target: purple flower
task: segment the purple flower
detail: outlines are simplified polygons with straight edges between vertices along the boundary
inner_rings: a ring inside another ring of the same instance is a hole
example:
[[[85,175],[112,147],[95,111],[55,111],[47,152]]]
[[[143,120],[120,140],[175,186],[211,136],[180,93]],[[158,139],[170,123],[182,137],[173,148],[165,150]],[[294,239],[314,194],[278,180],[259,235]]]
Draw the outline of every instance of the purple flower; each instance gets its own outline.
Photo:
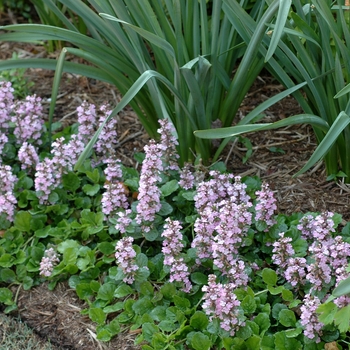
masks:
[[[269,228],[277,222],[273,218],[274,213],[277,208],[276,204],[276,200],[274,197],[273,192],[269,189],[269,185],[263,182],[261,190],[256,192],[257,198],[257,203],[255,208],[256,212],[255,221],[263,221],[268,225],[264,232],[268,232]]]
[[[321,303],[318,297],[310,294],[306,294],[303,301],[303,304],[300,309],[301,312],[300,319],[301,324],[304,326],[304,335],[310,339],[314,340],[318,344],[320,341],[320,336],[322,336],[322,329],[324,325],[318,321],[318,317],[316,311],[316,310]]]
[[[5,145],[8,141],[8,138],[4,132],[3,134],[0,130],[0,156],[2,153]],[[1,156],[0,158],[0,163],[1,161]]]
[[[161,179],[160,174],[163,169],[161,158],[161,154],[154,140],[150,140],[149,144],[144,147],[146,155],[142,165],[139,183],[138,203],[136,209],[137,214],[136,218],[136,222],[142,225],[143,230],[146,232],[150,231],[151,225],[155,218],[156,213],[161,209],[160,198],[161,192],[157,185]]]
[[[104,185],[105,192],[103,193],[101,201],[102,207],[102,212],[107,216],[114,215],[118,210],[123,209],[127,209],[129,206],[128,200],[127,198],[128,190],[125,185],[121,182],[122,172],[119,159],[112,161],[112,159],[108,159],[108,164],[104,172],[106,176],[106,181]]]
[[[85,100],[77,109],[79,127],[78,130],[78,135],[81,141],[85,144],[87,143],[95,132],[97,124],[97,114],[95,105],[87,103]]]
[[[158,145],[159,150],[161,151],[164,164],[164,170],[180,170],[177,162],[179,156],[176,149],[177,144],[178,146],[178,141],[174,135],[176,131],[172,123],[167,119],[159,119],[158,121],[161,127],[156,131],[161,135],[161,139]]]
[[[119,232],[123,234],[126,232],[127,228],[132,222],[130,215],[132,212],[132,210],[130,209],[126,209],[125,211],[121,211],[117,212],[117,223],[115,227]]]
[[[246,286],[247,278],[242,265],[238,266],[237,261],[238,249],[243,245],[243,241],[250,226],[252,221],[252,214],[247,210],[251,204],[243,203],[238,205],[230,200],[225,200],[220,203],[220,207],[218,215],[219,221],[215,229],[217,234],[213,239],[212,248],[213,252],[214,264],[219,268],[223,275],[227,275],[232,280],[241,281]]]
[[[307,268],[306,259],[304,258],[299,257],[293,258],[295,257],[290,257],[287,261],[286,268],[284,274],[285,279],[294,287],[298,286],[299,285],[304,285],[306,280],[306,266]]]
[[[40,275],[41,275],[45,277],[50,277],[52,273],[54,266],[59,262],[59,258],[57,257],[56,253],[53,248],[48,248],[50,249],[45,250],[44,255],[40,263],[40,269],[39,267]]]
[[[27,96],[24,101],[18,101],[14,103],[13,108],[13,114],[11,117],[11,121],[15,124],[14,135],[16,136],[18,145],[24,142],[32,140],[38,144],[42,144],[41,137],[44,123],[43,116],[43,109],[41,103],[41,99],[35,95],[31,96]]]
[[[181,256],[182,249],[184,248],[184,244],[182,242],[183,237],[181,231],[182,227],[179,221],[168,218],[165,221],[164,230],[161,236],[165,238],[163,242],[162,252],[164,255],[164,265],[170,266],[170,282],[182,282],[184,285],[183,291],[189,293],[192,287],[191,283],[189,279],[189,272],[188,267]]]
[[[288,263],[288,259],[294,256],[295,252],[291,244],[292,238],[286,237],[284,237],[284,233],[283,232],[279,234],[280,238],[277,242],[273,243],[273,252],[272,259],[275,264],[278,265],[280,270],[284,270],[287,267]]]
[[[59,186],[61,179],[61,175],[58,170],[56,165],[52,159],[46,158],[41,162],[36,165],[35,182],[35,188],[40,204],[45,204],[48,200],[49,196],[53,190]]]
[[[315,217],[311,215],[307,215],[303,217],[297,227],[302,233],[302,237],[306,239],[313,239],[322,240],[326,239],[331,236],[331,233],[335,232],[334,223],[332,217],[335,215],[331,212],[325,212]]]
[[[14,99],[13,93],[14,91],[10,82],[0,81],[0,128],[5,130],[6,132],[9,127],[9,123],[11,120],[12,107]]]
[[[189,190],[193,188],[195,180],[195,178],[193,174],[190,169],[192,169],[189,167],[191,167],[189,163],[186,163],[183,168],[180,172],[180,177],[179,186],[186,190]]]
[[[28,144],[27,142],[24,142],[20,148],[18,152],[18,157],[20,162],[22,163],[21,166],[22,169],[35,169],[37,164],[39,163],[39,157],[35,148],[32,144]]]
[[[11,167],[7,165],[0,165],[0,215],[4,214],[7,219],[11,222],[13,222],[17,201],[13,193],[15,183],[17,182],[17,177],[12,174]]]
[[[138,265],[135,264],[136,253],[132,246],[133,238],[131,237],[124,237],[117,242],[116,246],[116,250],[115,257],[118,265],[122,270],[125,276],[123,280],[126,283],[131,284],[134,282],[136,273],[139,269]]]
[[[235,286],[230,284],[224,284],[216,283],[216,275],[208,275],[208,285],[202,287],[202,291],[205,292],[203,298],[204,302],[202,306],[206,314],[210,316],[210,320],[217,319],[220,321],[220,327],[229,332],[231,336],[234,336],[237,330],[242,326],[244,326],[244,317],[243,312],[240,306],[240,302],[237,298],[233,291],[234,291]]]
[[[115,153],[115,148],[118,142],[117,137],[117,133],[116,129],[117,125],[117,121],[116,118],[111,118],[105,125],[101,132],[97,141],[94,147],[97,153],[100,157],[102,161],[103,161]],[[106,105],[100,106],[99,127],[99,128],[106,119],[107,119],[111,112]]]

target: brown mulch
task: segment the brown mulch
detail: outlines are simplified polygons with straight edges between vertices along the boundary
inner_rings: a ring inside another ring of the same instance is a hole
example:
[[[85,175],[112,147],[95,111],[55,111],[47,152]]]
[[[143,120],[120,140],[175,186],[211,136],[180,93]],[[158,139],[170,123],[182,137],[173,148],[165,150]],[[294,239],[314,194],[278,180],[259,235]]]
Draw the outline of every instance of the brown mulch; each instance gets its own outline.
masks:
[[[324,166],[321,162],[305,174],[295,178],[293,174],[303,166],[316,148],[316,142],[311,128],[305,124],[276,130],[256,133],[248,136],[253,145],[253,154],[246,163],[241,163],[246,150],[239,142],[228,146],[221,158],[235,175],[255,175],[268,182],[278,198],[279,212],[286,213],[314,211],[318,212],[328,210],[343,214],[344,222],[349,220],[350,195],[348,186],[341,183],[327,182]],[[66,283],[60,283],[53,291],[49,291],[45,283],[29,291],[20,291],[18,301],[20,317],[41,336],[49,339],[61,349],[122,349],[140,349],[132,344],[134,335],[125,330],[108,345],[95,339],[96,325],[80,312],[86,307]],[[103,83],[71,74],[65,74],[61,86],[54,118],[67,125],[75,121],[75,109],[85,100],[100,105],[107,102],[114,106],[121,99],[116,88]],[[142,150],[149,139],[131,108],[126,108],[118,117],[118,134],[120,143],[117,149],[118,156],[126,166],[137,166],[133,158],[134,153]],[[270,76],[262,74],[252,88],[240,109],[240,114],[243,115],[263,101],[282,90],[282,86],[275,82]],[[32,90],[43,99],[44,104],[48,109],[53,77],[53,72],[36,69],[27,71],[28,78],[36,83]],[[14,50],[22,57],[32,57],[46,54],[43,49],[30,44],[0,43],[0,59],[10,58]],[[265,121],[274,121],[302,112],[291,96],[267,110]],[[272,152],[270,147],[277,147],[277,150],[284,153]]]

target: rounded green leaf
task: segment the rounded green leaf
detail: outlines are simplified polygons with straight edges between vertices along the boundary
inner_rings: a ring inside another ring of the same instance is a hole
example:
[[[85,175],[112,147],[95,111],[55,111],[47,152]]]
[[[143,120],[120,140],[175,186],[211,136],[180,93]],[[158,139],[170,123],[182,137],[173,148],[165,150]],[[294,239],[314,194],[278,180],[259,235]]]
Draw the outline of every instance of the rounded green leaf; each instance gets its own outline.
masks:
[[[295,327],[296,319],[295,313],[292,311],[287,309],[283,309],[279,312],[278,319],[279,321],[283,326],[288,327]]]
[[[274,286],[277,284],[277,273],[273,270],[269,268],[264,268],[262,272],[262,276],[263,280],[267,285]]]
[[[190,326],[197,330],[205,330],[209,322],[207,315],[204,312],[200,311],[196,311],[192,316],[190,319]]]

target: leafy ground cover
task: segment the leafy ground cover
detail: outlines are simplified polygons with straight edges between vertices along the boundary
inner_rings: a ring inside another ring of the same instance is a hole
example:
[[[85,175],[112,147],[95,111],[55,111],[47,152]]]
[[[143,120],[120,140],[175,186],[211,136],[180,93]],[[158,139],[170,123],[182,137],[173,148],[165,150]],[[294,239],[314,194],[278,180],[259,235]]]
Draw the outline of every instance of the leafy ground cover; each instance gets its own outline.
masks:
[[[284,147],[288,145],[286,139],[273,142],[270,146],[271,147],[276,147],[281,149],[277,150],[276,155],[278,156],[280,152],[288,150]],[[265,163],[265,170],[261,168],[261,164],[263,163],[258,163],[257,166],[258,170],[260,168],[260,172],[265,171],[270,175],[276,173],[276,168],[271,171],[271,166],[270,168],[269,163]],[[244,145],[237,145],[237,149],[234,149],[235,155],[236,157],[240,157],[245,154],[246,150],[242,149]],[[304,205],[303,209],[315,211],[321,211],[325,209],[323,208],[317,208],[316,206],[312,207],[310,203],[305,205],[306,204],[302,201],[298,201]],[[319,203],[318,203],[314,205],[319,205],[319,204],[327,206],[327,203],[323,201],[325,200],[320,199]],[[298,132],[295,132],[295,134],[289,130],[285,130],[286,134],[290,133],[294,136],[298,136]],[[279,161],[276,166],[280,168],[284,166],[284,162],[283,161]],[[283,197],[283,188],[275,188],[276,191],[281,191],[281,197]],[[237,161],[238,162],[234,162],[236,167],[237,165],[236,172],[241,163]],[[284,206],[283,201],[285,198],[281,198],[280,202],[282,206],[283,204]],[[295,211],[295,206],[292,210],[291,206],[287,209]],[[311,178],[310,183],[318,179],[312,179],[312,175]],[[229,158],[231,162],[234,158],[233,155],[232,158],[230,156]],[[253,156],[250,161],[254,163]],[[246,167],[245,171],[250,171]],[[294,190],[297,190],[296,186],[294,186]],[[284,159],[281,155],[280,160]],[[132,158],[130,155],[129,157],[130,161]],[[129,129],[126,128],[124,132],[125,132]],[[66,108],[62,108],[63,112]],[[289,141],[293,141],[292,137]],[[264,145],[264,142],[259,143]],[[276,143],[281,143],[277,146]],[[67,311],[66,309],[67,314],[69,313],[68,309]],[[335,198],[333,195],[333,202]],[[305,192],[304,193],[305,198],[307,195],[306,196]],[[281,111],[277,112],[281,114]],[[68,113],[64,113],[65,116]],[[143,148],[139,148],[138,151]],[[133,153],[136,150],[132,150]],[[271,156],[271,153],[268,154]],[[272,140],[268,140],[269,142]],[[293,142],[289,143],[293,144]],[[270,151],[268,152],[272,152],[274,151]],[[273,176],[270,178],[274,178]],[[322,198],[322,196],[319,197]],[[306,206],[309,205],[309,207]],[[66,99],[65,102],[67,101]],[[89,332],[84,332],[87,333]]]

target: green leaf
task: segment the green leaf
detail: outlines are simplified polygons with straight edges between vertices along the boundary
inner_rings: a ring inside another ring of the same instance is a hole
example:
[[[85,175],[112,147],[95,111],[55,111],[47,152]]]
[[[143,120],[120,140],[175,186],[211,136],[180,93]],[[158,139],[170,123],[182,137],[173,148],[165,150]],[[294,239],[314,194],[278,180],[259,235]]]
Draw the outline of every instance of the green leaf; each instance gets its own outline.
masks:
[[[184,311],[186,311],[191,305],[190,300],[184,297],[181,297],[177,295],[174,295],[173,297],[173,301],[175,305],[176,306],[180,309]]]
[[[90,283],[80,283],[76,285],[76,292],[78,296],[81,300],[87,300],[94,295],[94,294],[91,288]]]
[[[89,179],[95,184],[98,184],[100,179],[100,174],[98,169],[96,168],[92,171],[86,171],[86,174]]]
[[[106,306],[103,310],[106,314],[110,313],[114,313],[124,309],[124,302],[118,302],[114,304],[109,306]]]
[[[329,130],[316,149],[308,161],[303,167],[302,169],[297,172],[294,176],[297,176],[307,171],[323,157],[326,155],[338,138],[339,136],[350,123],[350,117],[346,113],[342,111],[338,116],[331,126]]]
[[[159,329],[164,332],[172,332],[179,326],[174,323],[174,322],[166,320],[162,320],[158,325]]]
[[[275,28],[273,32],[271,40],[267,53],[266,52],[265,62],[269,61],[270,59],[273,55],[279,43],[281,36],[282,36],[289,13],[292,0],[280,0],[279,6]]]
[[[268,289],[271,294],[273,295],[277,295],[282,293],[285,288],[283,287],[285,286],[272,287],[274,286],[268,285]]]
[[[206,285],[208,282],[208,276],[200,272],[195,272],[190,275],[190,277],[191,281],[196,284],[201,285]]]
[[[261,338],[257,335],[253,335],[245,341],[245,345],[246,345],[248,349],[260,349]]]
[[[161,192],[164,197],[166,197],[173,193],[179,188],[178,181],[174,179],[174,180],[169,181],[160,188]]]
[[[241,303],[241,307],[243,308],[244,312],[244,313],[251,314],[255,312],[257,306],[255,301],[253,297],[249,295],[248,295],[246,296],[245,296]]]
[[[62,184],[65,189],[74,193],[77,189],[79,189],[81,181],[78,176],[74,173],[72,172],[67,173],[69,174],[64,174],[62,177]]]
[[[0,288],[0,302],[5,304],[6,305],[12,305],[14,303],[13,300],[13,293],[7,288]]]
[[[89,316],[92,321],[97,323],[98,324],[102,324],[105,322],[106,318],[107,315],[105,314],[101,308],[90,308],[89,311]]]
[[[160,233],[156,228],[152,228],[149,232],[143,232],[143,235],[147,241],[153,242],[154,241],[159,237],[160,237]]]
[[[97,298],[103,300],[108,301],[108,302],[113,300],[116,287],[115,284],[111,283],[106,283],[102,285],[98,291]]]
[[[332,302],[327,302],[320,305],[319,306],[316,311],[320,314],[319,315],[318,317],[320,321],[321,322],[326,325],[332,323],[334,319],[334,317],[338,309],[336,305]]]
[[[191,316],[190,321],[190,326],[191,326],[195,329],[201,331],[201,330],[204,331],[208,325],[209,323],[209,321],[207,315],[203,312],[201,311],[197,311]]]
[[[1,269],[0,274],[1,281],[6,283],[9,284],[10,284],[16,281],[16,275],[14,271],[10,269],[6,268],[5,269]]]
[[[265,332],[269,329],[271,325],[269,317],[269,315],[265,313],[259,313],[254,319],[254,323],[256,323],[259,327],[259,331],[261,336],[263,336]]]
[[[340,281],[340,282],[337,287],[333,290],[332,295],[334,298],[339,297],[350,293],[350,277],[349,277],[344,280]]]
[[[24,232],[30,232],[31,230],[31,216],[29,212],[25,211],[19,211],[16,215],[15,217],[14,224],[17,229]]]
[[[7,253],[0,255],[0,267],[9,267],[13,266],[15,258],[11,255]]]
[[[85,193],[90,196],[94,196],[98,193],[100,189],[100,185],[99,184],[89,185],[91,184],[88,184],[84,185],[82,189],[83,189],[84,193]]]
[[[173,212],[173,208],[169,203],[162,201],[161,202],[161,208],[159,212],[158,213],[159,215],[164,216],[164,217],[169,215]]]
[[[115,251],[115,245],[109,242],[102,242],[97,245],[99,251],[105,255],[110,255],[114,253]]]
[[[114,293],[114,297],[118,298],[122,298],[126,296],[134,293],[134,291],[129,285],[125,284],[121,284],[115,291]]]
[[[287,338],[286,333],[284,332],[277,332],[275,335],[275,349],[282,350],[292,350],[301,349],[302,347],[300,342],[293,338]]]
[[[147,342],[151,343],[154,334],[155,334],[159,332],[159,329],[155,324],[151,323],[147,322],[149,323],[144,323],[142,326],[142,333],[144,337],[144,338]]]
[[[282,292],[282,296],[283,300],[287,301],[291,301],[294,300],[294,296],[292,292],[290,290],[284,289]]]
[[[286,309],[282,309],[279,313],[278,319],[281,324],[286,327],[295,327],[296,319],[296,317],[293,311]]]
[[[289,338],[294,338],[296,337],[303,332],[303,328],[299,327],[298,328],[294,328],[286,330],[285,333],[286,337]]]
[[[194,196],[196,195],[196,191],[185,191],[187,192],[182,192],[182,197],[189,201],[194,201]]]
[[[342,307],[339,311],[338,310],[334,316],[334,324],[339,327],[338,328],[341,333],[346,332],[349,330],[350,318],[350,305],[346,305],[348,306]]]
[[[196,332],[191,338],[191,342],[190,343],[194,350],[208,350],[211,348],[212,342],[211,342],[209,337],[206,335],[200,332]]]
[[[262,272],[262,276],[263,280],[267,285],[274,286],[277,284],[277,273],[273,270],[269,268],[264,268]]]
[[[284,309],[288,309],[288,308],[285,304],[277,303],[273,305],[272,312],[272,317],[276,319],[277,320],[278,320],[280,311]]]
[[[135,313],[140,315],[144,315],[146,313],[150,313],[154,307],[154,306],[150,300],[146,297],[139,299],[133,304],[132,308]]]

